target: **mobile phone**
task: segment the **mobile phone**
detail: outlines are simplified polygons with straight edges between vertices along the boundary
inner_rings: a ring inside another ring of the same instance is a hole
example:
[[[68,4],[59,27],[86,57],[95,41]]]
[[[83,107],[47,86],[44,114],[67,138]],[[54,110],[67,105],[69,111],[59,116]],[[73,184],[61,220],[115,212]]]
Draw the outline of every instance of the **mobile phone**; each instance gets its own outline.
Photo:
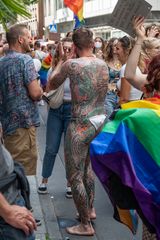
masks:
[[[49,98],[47,96],[43,95],[42,94],[42,98],[48,105],[49,103]]]

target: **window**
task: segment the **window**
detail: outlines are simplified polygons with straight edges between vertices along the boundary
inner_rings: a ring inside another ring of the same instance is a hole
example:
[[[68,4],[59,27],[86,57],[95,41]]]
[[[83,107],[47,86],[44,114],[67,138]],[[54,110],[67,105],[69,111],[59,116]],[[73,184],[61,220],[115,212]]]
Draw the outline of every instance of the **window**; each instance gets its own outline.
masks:
[[[46,0],[44,0],[43,3],[44,13],[45,18],[46,16]]]
[[[48,3],[48,16],[52,15],[51,14],[51,0],[49,0]]]
[[[64,6],[63,0],[56,0],[56,10],[63,8]]]

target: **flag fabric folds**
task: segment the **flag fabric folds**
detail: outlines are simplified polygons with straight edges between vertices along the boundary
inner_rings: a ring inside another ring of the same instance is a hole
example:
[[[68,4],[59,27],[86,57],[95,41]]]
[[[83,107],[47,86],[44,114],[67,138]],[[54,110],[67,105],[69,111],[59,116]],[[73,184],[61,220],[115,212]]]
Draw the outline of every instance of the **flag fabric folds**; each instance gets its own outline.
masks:
[[[83,25],[84,25],[83,10],[83,0],[64,0],[64,4],[73,11],[74,15],[75,23],[75,29]]]
[[[157,233],[157,239],[160,240],[160,99],[151,98],[151,99],[130,102],[122,105],[122,109],[116,113],[113,120],[105,124],[99,135],[91,142],[90,151],[90,155],[93,168],[108,194],[114,207],[114,218],[125,224],[135,233],[137,228],[137,223],[136,210],[151,233]]]

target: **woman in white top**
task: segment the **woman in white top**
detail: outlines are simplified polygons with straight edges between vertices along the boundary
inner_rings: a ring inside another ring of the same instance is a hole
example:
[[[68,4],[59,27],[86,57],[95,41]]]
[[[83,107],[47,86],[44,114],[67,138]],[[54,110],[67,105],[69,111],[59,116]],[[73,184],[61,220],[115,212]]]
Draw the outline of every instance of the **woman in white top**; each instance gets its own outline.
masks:
[[[129,84],[125,78],[124,73],[126,65],[127,60],[134,43],[133,40],[126,36],[123,37],[118,40],[118,41],[116,49],[117,49],[117,56],[119,60],[122,64],[123,65],[120,72],[120,79],[117,83],[117,87],[120,92],[120,95],[119,104],[126,103],[126,102],[136,100],[141,98],[142,94],[142,92],[133,87],[130,83]]]
[[[127,86],[125,89],[126,84],[125,75],[124,76],[126,65],[127,64],[123,65],[120,71],[120,79],[117,83],[117,87],[119,91],[121,91],[120,95],[121,97],[121,103],[122,101],[122,97],[124,96],[124,91],[125,93],[126,99],[125,98],[123,101],[125,102],[125,99],[126,101],[127,103],[127,101],[131,101],[140,99],[142,95],[142,92],[131,85],[128,86],[128,92],[127,90]],[[136,69],[137,72],[141,70]],[[122,85],[121,83],[122,80]]]

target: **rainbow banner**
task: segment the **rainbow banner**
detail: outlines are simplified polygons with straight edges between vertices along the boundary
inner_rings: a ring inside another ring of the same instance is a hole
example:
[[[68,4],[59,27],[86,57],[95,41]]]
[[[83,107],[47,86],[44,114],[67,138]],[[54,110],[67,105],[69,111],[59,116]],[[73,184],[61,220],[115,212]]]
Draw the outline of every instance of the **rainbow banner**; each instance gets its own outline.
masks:
[[[75,23],[75,27],[74,27],[75,29],[83,25],[84,25],[83,9],[83,0],[64,0],[64,4],[73,11],[74,15]]]
[[[160,240],[160,99],[156,99],[143,100],[130,102],[122,105],[122,109],[116,112],[113,121],[106,123],[98,136],[91,142],[90,151],[90,155],[93,168],[108,194],[114,207],[114,218],[125,224],[135,233],[137,226],[136,212],[139,214],[142,220],[148,228],[150,232],[157,234],[157,239]]]

